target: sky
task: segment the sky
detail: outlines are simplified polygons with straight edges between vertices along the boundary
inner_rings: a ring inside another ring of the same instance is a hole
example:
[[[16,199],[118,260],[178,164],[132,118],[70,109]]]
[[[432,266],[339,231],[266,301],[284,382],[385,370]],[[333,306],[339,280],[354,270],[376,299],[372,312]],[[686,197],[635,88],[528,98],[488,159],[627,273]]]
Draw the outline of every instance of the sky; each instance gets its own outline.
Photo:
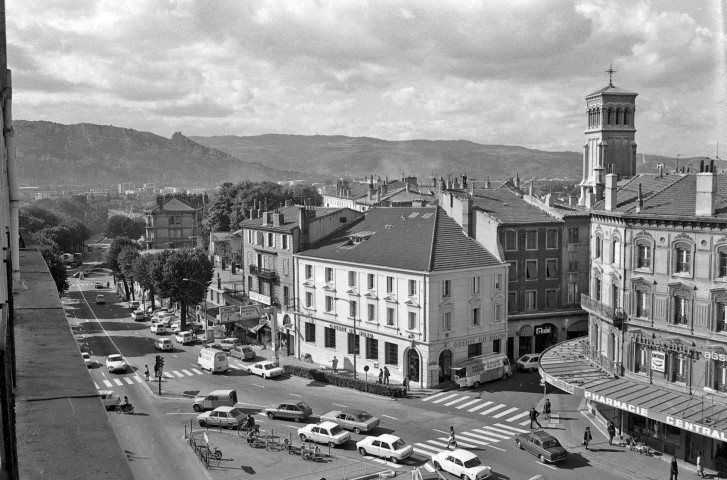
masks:
[[[726,0],[479,0],[403,1],[305,0],[6,0],[8,64],[13,76],[13,118],[27,120],[44,120],[65,124],[90,123],[130,128],[169,137],[177,130],[188,136],[283,134],[367,136],[388,140],[468,140],[484,144],[507,144],[552,151],[582,151],[587,115],[584,96],[609,84],[607,69],[613,64],[613,85],[636,92],[636,139],[641,153],[688,157],[703,156],[727,158],[727,45],[725,29]]]

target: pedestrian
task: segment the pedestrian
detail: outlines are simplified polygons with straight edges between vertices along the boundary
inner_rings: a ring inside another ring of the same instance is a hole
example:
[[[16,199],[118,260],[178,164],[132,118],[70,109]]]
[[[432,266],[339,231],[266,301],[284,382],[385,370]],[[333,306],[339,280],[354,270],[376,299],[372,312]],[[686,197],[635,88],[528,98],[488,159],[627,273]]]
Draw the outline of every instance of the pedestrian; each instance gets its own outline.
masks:
[[[149,381],[149,370],[148,365],[145,365],[145,377],[146,381]]]
[[[447,447],[453,446],[456,450],[457,446],[457,443],[455,438],[455,434],[454,427],[450,425],[450,429]]]
[[[335,354],[332,360],[332,365],[333,373],[337,373],[338,372],[337,368],[338,362],[337,356],[336,358]]]
[[[541,423],[540,425],[537,419],[539,415],[539,414],[535,408],[534,406],[533,406],[530,411],[530,429],[534,428],[533,425],[533,421],[536,425],[537,423],[538,428],[542,428]]]
[[[545,404],[544,407],[544,416],[545,420],[550,420],[551,418],[551,405],[550,400],[546,398]]]
[[[696,469],[696,474],[701,477],[704,478],[704,472],[702,464],[702,451],[698,451],[698,453],[696,461],[697,471]]]
[[[389,383],[390,372],[389,371],[387,367],[385,365],[384,370],[384,384],[388,385]]]
[[[609,445],[612,445],[612,442],[616,432],[615,425],[613,421],[610,421],[607,427],[607,430],[609,438]]]
[[[586,427],[586,429],[584,433],[584,438],[583,443],[585,446],[586,450],[588,450],[588,446],[592,438],[590,427]]]
[[[403,385],[406,393],[407,392],[409,391],[409,381],[410,383],[409,375],[406,375],[403,380]]]
[[[678,480],[678,466],[676,456],[673,456],[671,461],[670,468],[670,475],[669,480]]]
[[[381,384],[383,383],[383,379],[384,375],[383,369],[380,369],[380,372],[378,378],[378,383]]]

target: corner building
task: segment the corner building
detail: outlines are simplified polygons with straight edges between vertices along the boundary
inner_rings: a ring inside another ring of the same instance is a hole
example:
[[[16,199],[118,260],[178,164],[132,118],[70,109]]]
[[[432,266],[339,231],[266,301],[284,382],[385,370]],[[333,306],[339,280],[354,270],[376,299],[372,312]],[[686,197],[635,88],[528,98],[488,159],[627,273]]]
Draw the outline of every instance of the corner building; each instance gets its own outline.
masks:
[[[451,378],[451,365],[472,356],[503,351],[507,335],[506,299],[507,295],[507,266],[474,240],[465,235],[460,226],[439,208],[392,208],[372,210],[359,220],[295,255],[296,287],[300,301],[299,351],[301,355],[309,354],[314,363],[330,365],[334,355],[339,361],[338,368],[355,369],[362,376],[367,365],[372,382],[385,365],[391,373],[390,383],[400,383],[407,374],[413,386],[431,387]]]

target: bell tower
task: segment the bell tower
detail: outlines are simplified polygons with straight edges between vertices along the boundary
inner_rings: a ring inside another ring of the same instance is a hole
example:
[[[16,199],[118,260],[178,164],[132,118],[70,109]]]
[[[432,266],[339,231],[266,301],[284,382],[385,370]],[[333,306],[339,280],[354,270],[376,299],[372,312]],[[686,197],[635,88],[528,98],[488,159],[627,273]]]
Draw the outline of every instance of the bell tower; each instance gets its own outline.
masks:
[[[583,176],[580,185],[580,192],[579,204],[589,207],[602,199],[605,186],[605,175],[611,173],[616,174],[618,179],[628,178],[636,175],[635,109],[635,99],[638,94],[612,85],[612,75],[617,72],[611,67],[605,72],[609,74],[609,85],[586,96],[587,128],[585,132],[586,138],[583,155]]]

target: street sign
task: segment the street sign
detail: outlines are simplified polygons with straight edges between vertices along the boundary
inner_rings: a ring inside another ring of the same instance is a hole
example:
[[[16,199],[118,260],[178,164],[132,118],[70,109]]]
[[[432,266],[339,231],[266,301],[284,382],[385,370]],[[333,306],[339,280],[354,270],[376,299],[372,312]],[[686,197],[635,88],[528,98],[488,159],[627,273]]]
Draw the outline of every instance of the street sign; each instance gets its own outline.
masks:
[[[223,324],[237,322],[240,318],[239,311],[239,307],[235,306],[220,306],[219,309],[219,321]]]

